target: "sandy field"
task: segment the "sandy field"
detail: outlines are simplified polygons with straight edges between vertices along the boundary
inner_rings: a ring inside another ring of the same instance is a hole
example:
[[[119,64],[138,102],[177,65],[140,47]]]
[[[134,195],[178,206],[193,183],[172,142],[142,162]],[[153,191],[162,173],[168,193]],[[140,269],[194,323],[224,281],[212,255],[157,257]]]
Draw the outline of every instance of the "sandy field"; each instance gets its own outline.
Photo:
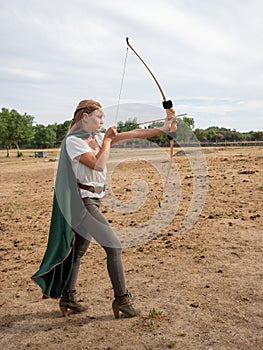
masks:
[[[31,276],[38,268],[44,254],[49,229],[57,151],[48,149],[48,159],[35,159],[33,151],[23,151],[23,157],[17,159],[14,152],[7,160],[4,150],[0,152],[1,236],[0,261],[1,265],[0,298],[0,314],[1,318],[0,349],[45,349],[153,350],[157,349],[204,350],[263,350],[263,176],[263,147],[226,148],[207,148],[200,151],[175,149],[170,175],[164,189],[166,193],[160,209],[157,199],[161,196],[166,179],[165,175],[169,166],[169,154],[157,149],[113,149],[109,165],[109,184],[102,210],[124,241],[123,259],[128,289],[133,293],[135,306],[141,309],[141,315],[135,318],[115,320],[111,309],[113,293],[107,271],[104,251],[97,243],[92,244],[82,263],[78,283],[78,299],[88,305],[88,311],[62,318],[57,299],[43,299],[40,289],[32,282]]]

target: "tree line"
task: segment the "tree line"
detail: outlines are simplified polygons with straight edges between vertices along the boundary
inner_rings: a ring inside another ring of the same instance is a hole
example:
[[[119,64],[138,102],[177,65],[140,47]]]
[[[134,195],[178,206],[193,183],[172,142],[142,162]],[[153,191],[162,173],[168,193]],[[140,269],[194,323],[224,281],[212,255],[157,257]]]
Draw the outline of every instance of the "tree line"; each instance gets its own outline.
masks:
[[[69,127],[70,121],[66,121],[61,124],[50,124],[46,126],[41,124],[34,124],[34,117],[26,114],[21,115],[15,109],[9,110],[6,108],[2,108],[0,115],[0,147],[6,149],[7,157],[9,157],[9,151],[12,147],[16,147],[17,151],[17,156],[21,156],[20,148],[47,148],[58,147],[65,136]]]
[[[18,157],[22,155],[20,148],[39,148],[44,149],[48,148],[59,147],[63,139],[67,133],[70,122],[69,120],[60,124],[56,123],[47,125],[39,124],[34,124],[34,117],[27,114],[22,115],[14,109],[10,110],[6,108],[2,108],[0,115],[0,147],[6,150],[7,157],[9,157],[9,150],[14,147],[16,148]],[[213,126],[206,129],[194,128],[194,118],[184,117],[179,119],[178,127],[175,140],[178,144],[182,143],[186,144],[198,141],[201,142],[213,142],[253,141],[263,141],[263,131],[238,132],[234,129],[229,129],[221,127]],[[139,127],[136,118],[131,118],[124,122],[120,121],[117,125],[117,132],[128,131]],[[169,146],[168,137],[164,134],[160,135],[149,139],[149,140],[165,147]],[[147,126],[147,129],[164,125],[159,122],[154,122]]]

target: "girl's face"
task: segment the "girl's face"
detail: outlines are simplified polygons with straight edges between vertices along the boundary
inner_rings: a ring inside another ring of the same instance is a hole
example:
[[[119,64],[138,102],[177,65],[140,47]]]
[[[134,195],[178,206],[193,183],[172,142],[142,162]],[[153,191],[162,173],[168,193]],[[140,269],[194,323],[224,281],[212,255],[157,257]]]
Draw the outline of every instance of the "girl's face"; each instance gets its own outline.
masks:
[[[86,130],[90,132],[98,132],[101,128],[104,123],[103,116],[104,118],[104,114],[102,110],[100,109],[94,111],[93,112],[88,114],[86,113],[83,114],[83,124]]]

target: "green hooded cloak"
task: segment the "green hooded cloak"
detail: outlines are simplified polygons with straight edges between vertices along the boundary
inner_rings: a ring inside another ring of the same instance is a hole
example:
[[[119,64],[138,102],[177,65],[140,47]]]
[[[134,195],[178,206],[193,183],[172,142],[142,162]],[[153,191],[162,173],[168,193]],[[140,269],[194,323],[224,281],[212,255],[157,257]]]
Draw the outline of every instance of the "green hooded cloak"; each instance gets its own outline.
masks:
[[[74,260],[74,250],[75,236],[74,229],[80,224],[86,213],[86,209],[80,196],[76,178],[73,172],[70,159],[66,149],[66,140],[68,136],[74,136],[82,138],[86,138],[91,135],[81,130],[70,134],[64,139],[62,143],[56,178],[52,212],[47,247],[41,264],[39,269],[32,277],[33,281],[37,283],[42,290],[44,297],[59,298],[62,294],[64,289],[68,283],[71,273]]]

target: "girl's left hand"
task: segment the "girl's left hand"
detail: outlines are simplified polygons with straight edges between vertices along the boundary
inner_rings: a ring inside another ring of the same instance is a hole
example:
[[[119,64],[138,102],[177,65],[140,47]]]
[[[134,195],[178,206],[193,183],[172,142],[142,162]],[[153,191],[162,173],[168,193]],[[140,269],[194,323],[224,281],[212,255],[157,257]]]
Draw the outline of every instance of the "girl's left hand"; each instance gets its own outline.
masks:
[[[166,112],[166,117],[165,122],[163,127],[161,128],[164,133],[166,133],[170,131],[174,131],[173,132],[177,130],[177,117],[176,117],[174,109],[167,109]]]

